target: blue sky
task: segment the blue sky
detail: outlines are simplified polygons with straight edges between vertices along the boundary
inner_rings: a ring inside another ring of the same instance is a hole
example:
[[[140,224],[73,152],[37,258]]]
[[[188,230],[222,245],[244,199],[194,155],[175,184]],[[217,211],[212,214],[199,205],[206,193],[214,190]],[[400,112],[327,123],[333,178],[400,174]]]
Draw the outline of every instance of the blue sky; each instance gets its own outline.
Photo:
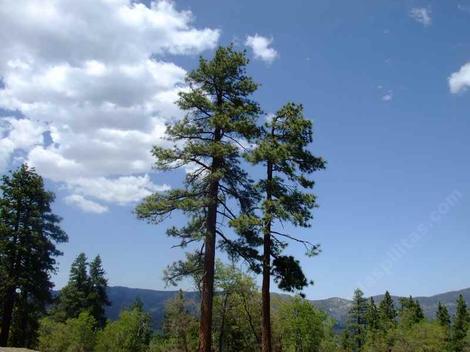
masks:
[[[34,18],[33,13],[8,5],[0,13],[2,25],[14,30],[0,50],[0,72],[5,89],[0,90],[1,123],[0,128],[0,165],[3,171],[26,159],[46,177],[48,187],[58,195],[54,210],[64,218],[63,226],[71,238],[59,260],[60,269],[54,280],[59,288],[67,279],[70,262],[82,251],[90,257],[101,254],[111,285],[163,289],[162,268],[183,254],[164,233],[168,223],[156,227],[137,221],[131,211],[139,199],[153,190],[177,186],[184,173],[160,174],[151,171],[150,146],[159,141],[165,116],[180,116],[172,103],[186,71],[196,66],[198,55],[210,56],[216,46],[234,42],[239,49],[246,48],[251,61],[248,71],[262,85],[256,95],[265,112],[273,112],[288,100],[303,103],[306,115],[314,120],[315,140],[311,150],[328,160],[327,169],[315,175],[319,206],[310,230],[298,230],[299,235],[321,244],[323,253],[314,259],[304,258],[302,248],[291,246],[289,251],[299,256],[306,272],[316,283],[305,291],[309,298],[349,297],[358,285],[368,294],[381,294],[387,289],[395,294],[429,295],[470,286],[470,280],[465,273],[470,264],[470,181],[470,119],[470,65],[470,1],[289,1],[177,1],[173,3],[158,3],[151,8],[119,0],[102,5],[100,1],[85,1],[74,8],[50,4],[45,20]],[[254,49],[246,45],[248,36],[263,38]],[[27,22],[14,16],[15,12],[31,17]],[[185,221],[176,215],[172,222]]]

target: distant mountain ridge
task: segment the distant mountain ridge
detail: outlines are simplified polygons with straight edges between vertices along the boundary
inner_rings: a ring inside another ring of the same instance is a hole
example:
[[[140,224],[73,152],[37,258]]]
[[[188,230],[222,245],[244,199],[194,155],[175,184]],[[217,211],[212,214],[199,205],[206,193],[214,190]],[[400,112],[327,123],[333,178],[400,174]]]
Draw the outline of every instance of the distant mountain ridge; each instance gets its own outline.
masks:
[[[165,291],[146,289],[141,289],[118,286],[108,287],[108,295],[112,305],[106,309],[107,317],[112,320],[117,319],[121,310],[131,305],[138,298],[143,302],[145,310],[151,314],[154,327],[159,327],[163,319],[166,303],[179,291]],[[428,297],[413,297],[420,302],[426,317],[433,318],[435,314],[439,302],[447,306],[451,314],[455,313],[456,304],[455,303],[461,293],[470,305],[470,288],[461,290],[448,292]],[[351,300],[334,297],[332,298],[317,300],[311,300],[312,304],[329,315],[337,321],[337,328],[341,329],[345,324],[347,320],[347,315],[352,303]],[[186,299],[191,302],[197,307],[200,295],[196,292],[185,292]],[[377,304],[383,299],[383,295],[373,297]],[[400,297],[392,296],[395,302],[396,307],[398,307]],[[286,294],[281,297],[289,297]]]

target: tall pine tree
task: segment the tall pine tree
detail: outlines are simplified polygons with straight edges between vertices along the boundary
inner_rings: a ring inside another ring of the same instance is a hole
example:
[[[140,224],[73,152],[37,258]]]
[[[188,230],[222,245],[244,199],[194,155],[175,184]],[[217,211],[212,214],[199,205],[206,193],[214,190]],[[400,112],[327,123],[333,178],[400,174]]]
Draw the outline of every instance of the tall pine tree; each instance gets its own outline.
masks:
[[[271,352],[270,282],[272,275],[280,288],[287,291],[300,290],[308,284],[307,280],[297,260],[291,256],[282,255],[282,251],[290,240],[302,243],[307,248],[309,256],[315,253],[319,247],[305,240],[298,239],[292,234],[278,231],[273,226],[289,222],[296,226],[309,227],[312,216],[312,209],[316,207],[315,196],[309,191],[315,183],[307,177],[313,172],[324,168],[325,162],[320,158],[313,155],[308,148],[313,139],[312,122],[304,117],[302,105],[288,103],[279,110],[266,125],[261,139],[256,148],[247,155],[247,159],[255,164],[261,164],[265,169],[265,176],[258,185],[258,189],[263,193],[261,231],[263,235],[263,252],[262,266],[263,270],[262,293],[262,352]]]
[[[51,211],[51,206],[54,200],[54,194],[45,190],[43,180],[33,169],[24,164],[14,172],[9,175],[3,176],[0,185],[0,274],[2,278],[1,302],[2,306],[0,345],[5,347],[8,343],[13,320],[15,320],[16,331],[23,331],[23,337],[16,337],[15,345],[27,345],[31,343],[31,336],[25,336],[24,332],[29,331],[33,334],[37,324],[35,322],[39,314],[44,313],[46,305],[51,299],[50,295],[53,285],[50,280],[50,276],[55,270],[55,258],[61,254],[56,245],[67,241],[67,236],[59,225],[61,219]]]
[[[152,150],[156,160],[156,168],[163,171],[184,168],[188,171],[183,189],[175,189],[147,197],[136,209],[137,217],[159,224],[171,213],[178,210],[183,212],[190,218],[187,226],[180,228],[173,227],[168,230],[168,235],[180,238],[182,247],[194,242],[203,242],[198,252],[202,268],[200,338],[199,352],[211,352],[212,309],[213,303],[215,255],[218,236],[222,246],[242,256],[249,257],[244,251],[247,238],[240,241],[231,240],[223,230],[221,218],[234,220],[237,212],[232,208],[237,201],[242,208],[248,207],[252,198],[247,175],[240,166],[240,152],[244,147],[244,143],[259,135],[256,123],[260,110],[258,106],[250,97],[258,87],[246,73],[245,68],[248,62],[244,52],[237,52],[231,47],[220,47],[212,60],[200,59],[199,67],[188,74],[186,80],[189,89],[181,94],[177,105],[187,113],[183,119],[168,127],[167,133],[171,147],[157,146]]]

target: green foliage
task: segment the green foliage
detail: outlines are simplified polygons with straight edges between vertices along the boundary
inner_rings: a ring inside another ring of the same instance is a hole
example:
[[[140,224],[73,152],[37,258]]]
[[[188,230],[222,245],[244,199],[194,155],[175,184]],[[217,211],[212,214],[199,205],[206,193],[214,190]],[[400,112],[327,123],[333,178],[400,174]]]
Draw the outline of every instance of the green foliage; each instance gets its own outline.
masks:
[[[102,262],[99,255],[89,264],[85,253],[80,253],[72,264],[68,283],[60,292],[57,304],[54,310],[54,315],[57,320],[62,322],[68,319],[77,317],[81,312],[89,312],[97,322],[98,327],[103,327],[106,321],[104,307],[110,304],[106,293],[107,287],[107,280],[105,277],[105,273],[102,267]]]
[[[39,348],[41,352],[93,352],[96,338],[95,331],[96,322],[92,316],[88,313],[81,313],[77,318],[69,319],[64,323],[56,321],[48,317],[41,320],[39,332]]]
[[[113,322],[108,323],[104,329],[98,333],[97,342],[95,351],[98,352],[146,352],[151,338],[150,316],[142,310],[138,308],[134,308],[132,309],[121,312],[119,319]]]
[[[250,241],[249,237],[238,240],[231,240],[215,222],[217,216],[232,220],[236,218],[233,202],[229,204],[229,199],[234,199],[244,211],[249,208],[252,194],[247,174],[240,166],[240,144],[250,140],[258,135],[256,120],[260,111],[258,105],[249,97],[258,87],[246,74],[245,67],[248,62],[244,52],[237,52],[231,46],[226,48],[220,47],[212,60],[200,59],[199,67],[189,73],[186,80],[190,88],[189,91],[180,93],[178,104],[181,109],[187,112],[186,117],[169,126],[167,131],[170,147],[155,146],[152,151],[156,160],[155,167],[160,170],[172,170],[183,167],[189,170],[182,188],[154,194],[146,198],[136,209],[137,217],[153,223],[159,223],[167,218],[174,211],[182,211],[189,218],[187,226],[169,228],[167,234],[180,240],[179,245],[185,248],[188,244],[205,240],[208,233],[215,227],[217,233],[210,233],[210,236],[218,236],[222,246],[234,256],[250,257],[245,245]],[[197,270],[202,271],[201,267],[188,270],[188,266],[181,262],[169,270],[170,283],[174,283],[180,278]],[[216,217],[209,219],[209,207],[217,208]],[[204,257],[203,251],[196,251],[193,256]],[[202,264],[202,260],[197,260],[196,263]]]
[[[180,290],[174,299],[167,303],[163,324],[162,335],[153,340],[151,351],[156,350],[157,352],[157,346],[165,346],[165,351],[181,351],[188,352],[197,350],[198,326],[198,320],[190,312],[188,308],[184,297],[184,293]]]
[[[407,326],[402,326],[396,330],[393,337],[394,341],[394,345],[392,349],[393,352],[442,352],[446,350],[445,330],[437,323],[433,322],[420,321],[413,325],[406,327]]]
[[[34,169],[22,164],[16,171],[2,177],[0,182],[0,277],[2,281],[0,292],[1,311],[2,315],[0,319],[1,323],[0,346],[5,346],[10,336],[14,345],[23,346],[28,346],[34,343],[38,317],[44,313],[46,305],[51,299],[50,293],[52,286],[50,279],[51,274],[55,272],[56,257],[62,254],[55,246],[67,241],[67,236],[59,225],[61,219],[51,211],[51,206],[55,198],[54,194],[45,190],[43,180]]]
[[[216,286],[217,294],[214,300],[214,325],[213,329],[215,346],[219,352],[223,351],[228,352],[232,351],[249,352],[259,348],[260,339],[261,307],[261,298],[253,278],[247,275],[238,269],[233,265],[225,265],[218,262],[216,268]]]
[[[102,261],[99,255],[89,264],[89,274],[90,290],[87,298],[90,311],[92,315],[96,320],[99,327],[103,327],[106,323],[105,308],[106,305],[110,305],[111,303],[108,298],[107,293],[107,280],[105,276],[105,272],[102,266]]]
[[[413,299],[411,296],[408,298],[401,298],[400,303],[401,307],[400,308],[399,315],[400,325],[407,326],[411,326],[420,322],[424,319],[424,315],[421,307],[418,301]]]
[[[265,251],[269,247],[269,255],[274,258],[270,270],[280,289],[288,291],[300,290],[309,284],[298,262],[294,257],[282,255],[283,249],[287,246],[288,240],[296,240],[293,234],[277,232],[272,228],[276,222],[282,223],[289,222],[296,226],[309,227],[313,214],[313,209],[317,206],[315,196],[309,191],[315,183],[307,177],[311,174],[325,167],[325,161],[313,155],[308,148],[313,139],[312,122],[304,116],[302,105],[292,103],[288,103],[279,110],[265,126],[262,136],[257,145],[252,151],[246,154],[246,158],[255,165],[263,164],[266,175],[258,184],[256,189],[263,194],[264,199],[261,206],[262,210],[262,219],[259,223],[261,230],[256,231],[264,234]],[[316,255],[319,247],[307,241],[296,239],[306,247],[308,255]]]
[[[383,299],[380,303],[379,308],[379,312],[381,323],[382,329],[388,329],[392,327],[396,324],[396,320],[398,315],[395,308],[393,300],[389,292],[387,290]]]
[[[286,301],[279,307],[275,322],[275,331],[278,336],[275,340],[275,348],[287,352],[299,352],[304,351],[315,352],[331,350],[334,345],[331,340],[326,339],[332,337],[331,332],[331,324],[326,315],[318,310],[308,301],[299,297],[295,297],[294,299]]]
[[[469,330],[470,319],[469,314],[466,303],[462,295],[460,295],[457,301],[457,309],[452,326],[451,335],[451,345],[454,352],[462,352],[465,347],[465,339]]]
[[[446,306],[442,305],[440,301],[438,304],[438,309],[436,313],[436,318],[441,326],[442,326],[448,329],[450,327],[451,321],[450,315]]]
[[[346,329],[346,335],[344,339],[344,344],[347,349],[355,352],[362,351],[364,345],[365,345],[367,334],[367,322],[368,304],[367,300],[364,296],[363,292],[358,288],[354,293],[352,305],[348,315],[348,321]]]
[[[367,328],[371,331],[375,331],[379,330],[380,326],[380,316],[379,311],[376,305],[375,304],[374,299],[371,297],[369,300],[365,317],[367,324]]]
[[[80,313],[88,310],[88,295],[90,291],[90,284],[87,271],[88,264],[86,255],[84,253],[80,253],[74,261],[71,266],[68,284],[62,288],[59,294],[58,304],[55,310],[56,318],[60,321],[64,321],[71,318],[76,318]]]

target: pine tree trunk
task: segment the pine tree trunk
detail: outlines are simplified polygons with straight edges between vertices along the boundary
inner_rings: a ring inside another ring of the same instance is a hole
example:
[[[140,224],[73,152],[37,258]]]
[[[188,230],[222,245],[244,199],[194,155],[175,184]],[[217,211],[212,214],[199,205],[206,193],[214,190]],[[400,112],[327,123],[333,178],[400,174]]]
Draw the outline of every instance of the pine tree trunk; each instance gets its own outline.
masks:
[[[272,344],[271,340],[272,336],[271,327],[270,280],[271,266],[270,260],[271,250],[271,218],[269,214],[266,218],[266,222],[264,225],[263,271],[262,292],[262,352],[272,352]],[[273,168],[272,163],[268,161],[267,166],[267,180],[266,201],[269,203],[272,197],[271,192],[271,187]],[[266,210],[269,212],[269,204]]]
[[[2,323],[0,337],[0,347],[6,347],[8,342],[10,329],[11,326],[13,310],[15,302],[15,287],[12,286],[6,290],[3,305]]]
[[[207,230],[204,245],[205,252],[204,263],[204,273],[202,281],[201,314],[199,333],[199,352],[212,352],[212,318],[215,268],[216,234],[217,224],[217,214],[218,202],[219,182],[218,178],[214,178],[210,181],[209,192],[209,202],[206,228]],[[214,174],[220,168],[222,161],[218,158],[214,158],[212,164],[211,173]],[[221,131],[215,128],[214,137],[214,141],[219,142],[221,139]]]
[[[205,247],[204,270],[201,303],[201,316],[199,334],[199,352],[211,352],[211,345],[212,341],[211,337],[212,323],[213,293],[214,287],[214,272],[215,258],[216,232],[216,217],[217,203],[209,206],[208,213],[208,220],[207,232],[205,240]],[[211,193],[218,191],[218,183],[215,187],[211,186]]]

